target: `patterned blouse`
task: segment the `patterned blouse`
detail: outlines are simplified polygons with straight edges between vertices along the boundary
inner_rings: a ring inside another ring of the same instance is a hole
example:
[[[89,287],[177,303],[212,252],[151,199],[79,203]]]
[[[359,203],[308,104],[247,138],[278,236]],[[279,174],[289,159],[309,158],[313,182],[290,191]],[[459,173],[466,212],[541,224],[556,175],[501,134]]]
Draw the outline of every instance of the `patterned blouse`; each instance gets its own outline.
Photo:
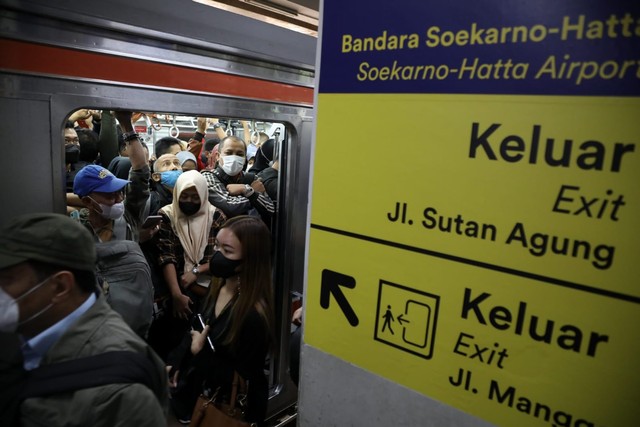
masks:
[[[171,225],[171,220],[166,214],[159,212],[162,217],[162,221],[157,236],[159,254],[158,257],[158,265],[161,267],[169,263],[173,263],[176,267],[179,277],[184,269],[184,251],[178,236],[174,232]],[[217,233],[226,220],[225,216],[220,210],[216,209],[212,226],[210,230],[208,241],[202,260],[199,260],[198,265],[207,263],[214,254],[214,244]]]

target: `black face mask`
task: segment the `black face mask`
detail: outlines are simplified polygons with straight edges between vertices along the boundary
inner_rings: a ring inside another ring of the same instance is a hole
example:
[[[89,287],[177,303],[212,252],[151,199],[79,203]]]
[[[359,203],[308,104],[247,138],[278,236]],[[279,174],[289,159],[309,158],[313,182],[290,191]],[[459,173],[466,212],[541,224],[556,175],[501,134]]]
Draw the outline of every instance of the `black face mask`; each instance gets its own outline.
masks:
[[[200,207],[200,203],[190,202],[179,202],[179,207],[182,212],[186,215],[189,216],[193,215],[199,211]]]
[[[224,278],[228,278],[233,276],[237,274],[236,268],[242,264],[242,260],[231,260],[227,258],[218,250],[209,261],[209,268],[212,275],[217,277]]]
[[[80,152],[80,148],[78,145],[72,144],[65,144],[65,164],[70,164],[77,163],[79,160]]]

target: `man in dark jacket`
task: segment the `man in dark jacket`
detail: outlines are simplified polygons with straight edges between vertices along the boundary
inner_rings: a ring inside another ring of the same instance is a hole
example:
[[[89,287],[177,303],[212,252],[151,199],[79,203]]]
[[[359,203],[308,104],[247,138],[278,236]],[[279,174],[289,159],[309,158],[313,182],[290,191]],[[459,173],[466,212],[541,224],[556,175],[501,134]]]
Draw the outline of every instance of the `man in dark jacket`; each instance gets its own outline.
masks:
[[[42,367],[66,361],[77,361],[82,358],[114,351],[134,352],[140,355],[148,366],[154,388],[139,382],[123,383],[108,383],[71,392],[56,393],[42,397],[27,398],[20,406],[20,426],[58,426],[75,425],[108,426],[155,426],[166,425],[165,417],[168,400],[164,364],[142,339],[138,337],[108,305],[98,290],[94,273],[96,255],[93,239],[88,230],[76,221],[59,214],[44,213],[22,215],[9,222],[0,232],[0,330],[6,333],[19,334],[24,370],[35,372]]]

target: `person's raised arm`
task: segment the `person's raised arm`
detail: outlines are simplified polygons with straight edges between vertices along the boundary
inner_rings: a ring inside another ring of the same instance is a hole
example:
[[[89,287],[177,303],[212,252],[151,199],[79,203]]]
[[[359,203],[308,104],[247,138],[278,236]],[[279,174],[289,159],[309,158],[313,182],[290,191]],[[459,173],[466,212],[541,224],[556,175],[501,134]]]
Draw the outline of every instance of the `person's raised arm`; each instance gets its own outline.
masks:
[[[80,109],[75,111],[74,111],[69,118],[68,121],[70,121],[75,124],[73,125],[75,126],[77,121],[82,121],[87,119],[92,116],[91,115],[91,110],[87,109]]]
[[[243,131],[244,141],[245,141],[247,145],[249,145],[251,140],[251,130],[249,125],[249,121],[245,120],[240,121],[243,127]]]
[[[225,128],[223,124],[219,122],[219,119],[215,118],[211,118],[210,121],[212,125],[217,137],[222,141],[227,135]]]
[[[100,154],[100,159],[101,163],[105,168],[108,167],[112,160],[119,154],[118,151],[119,147],[115,119],[111,111],[103,110],[101,117],[101,123],[98,144],[98,150]]]
[[[118,111],[115,115],[121,126],[123,131],[123,138],[127,146],[131,168],[129,172],[129,176],[130,184],[126,186],[126,196],[124,202],[127,215],[127,221],[131,226],[133,237],[136,242],[139,238],[139,231],[148,213],[148,208],[147,203],[150,196],[149,182],[150,178],[150,173],[145,150],[142,145],[142,142],[134,130],[132,122],[132,113],[129,111]]]
[[[197,161],[197,169],[200,170],[204,169],[205,166],[202,162],[201,158],[201,154],[204,143],[204,137],[205,137],[208,124],[208,119],[205,117],[197,117],[197,128],[194,137],[189,140],[188,145],[188,151],[192,153],[196,157]]]
[[[132,112],[128,111],[117,111],[115,115],[123,131],[123,136],[126,143],[127,143],[129,158],[131,162],[131,166],[133,170],[140,170],[146,165],[148,165],[146,154],[142,146],[142,142],[135,132],[132,122]]]

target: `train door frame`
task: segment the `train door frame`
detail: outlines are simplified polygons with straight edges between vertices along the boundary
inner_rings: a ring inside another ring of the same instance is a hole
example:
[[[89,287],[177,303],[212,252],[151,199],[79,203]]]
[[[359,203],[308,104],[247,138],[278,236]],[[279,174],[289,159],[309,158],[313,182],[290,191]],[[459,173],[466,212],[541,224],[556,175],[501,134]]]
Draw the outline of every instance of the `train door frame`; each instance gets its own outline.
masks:
[[[109,8],[91,9],[90,5],[72,0],[61,5],[29,0],[0,7],[0,46],[6,54],[0,58],[0,110],[6,123],[5,137],[12,146],[3,156],[8,185],[0,195],[0,203],[9,208],[0,211],[0,223],[19,213],[39,211],[65,212],[64,146],[61,142],[64,122],[68,115],[77,108],[121,109],[267,121],[285,123],[288,143],[282,148],[277,246],[276,250],[275,283],[282,288],[277,298],[277,324],[280,340],[274,372],[277,386],[271,393],[268,413],[270,417],[296,403],[297,389],[290,380],[287,370],[289,360],[288,339],[290,328],[290,291],[303,292],[304,262],[313,116],[313,91],[314,77],[311,39],[237,17],[231,17],[244,25],[232,25],[220,16],[227,14],[206,9],[202,15],[190,13],[196,6],[190,5],[172,14],[171,32],[158,31],[161,22],[145,21],[146,29],[134,23],[135,18]],[[156,17],[167,7],[148,0],[136,3],[139,11],[152,6]],[[216,36],[208,36],[216,42],[205,40],[201,31],[193,39],[194,21],[202,28],[211,28]],[[277,38],[278,44],[264,40],[263,29]],[[243,30],[225,32],[227,27]],[[178,77],[167,74],[185,72]]]
[[[306,208],[308,204],[308,175],[306,167],[310,154],[310,144],[302,142],[310,140],[312,131],[312,109],[218,96],[161,91],[137,87],[130,87],[94,82],[83,82],[66,79],[11,75],[15,87],[30,87],[29,93],[16,97],[28,101],[46,102],[49,110],[48,127],[50,155],[51,173],[53,211],[65,212],[66,206],[64,198],[64,148],[62,142],[56,147],[57,141],[61,141],[64,124],[69,114],[78,108],[107,109],[119,109],[137,111],[166,111],[200,116],[251,118],[267,121],[284,123],[287,131],[287,143],[281,145],[280,159],[283,166],[280,181],[279,211],[276,225],[278,232],[274,278],[276,286],[276,317],[279,342],[277,354],[272,364],[275,387],[272,388],[269,404],[269,416],[273,416],[294,404],[297,398],[297,390],[289,378],[287,369],[289,361],[288,336],[290,329],[290,294],[292,290],[301,291],[304,278],[302,269],[295,267],[302,265],[303,258],[292,262],[296,256],[303,257],[306,228]],[[51,90],[55,93],[49,97],[46,92]]]

